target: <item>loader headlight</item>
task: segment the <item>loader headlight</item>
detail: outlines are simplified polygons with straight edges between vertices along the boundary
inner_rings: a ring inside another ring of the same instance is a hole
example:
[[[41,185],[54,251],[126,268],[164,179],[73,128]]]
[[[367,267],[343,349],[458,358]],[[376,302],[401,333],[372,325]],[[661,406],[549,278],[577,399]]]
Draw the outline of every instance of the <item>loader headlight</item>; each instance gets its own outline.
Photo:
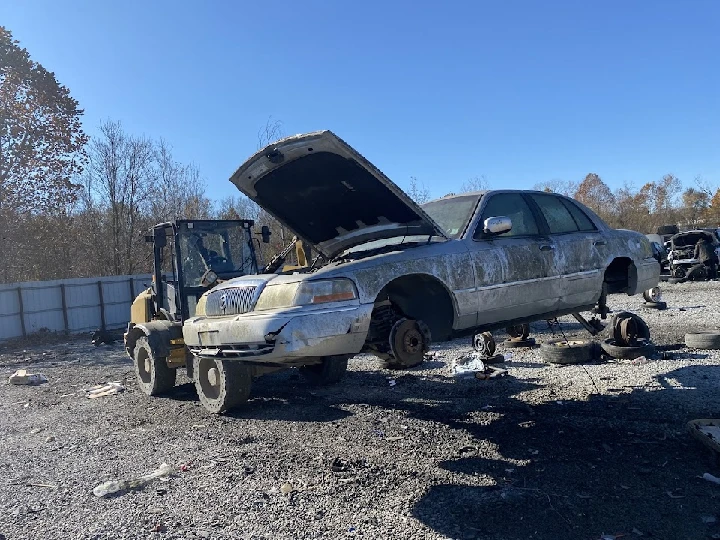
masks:
[[[312,305],[334,302],[353,300],[359,298],[355,285],[351,280],[343,278],[333,279],[317,280],[288,284],[268,285],[261,294],[255,307],[255,311],[295,306]]]

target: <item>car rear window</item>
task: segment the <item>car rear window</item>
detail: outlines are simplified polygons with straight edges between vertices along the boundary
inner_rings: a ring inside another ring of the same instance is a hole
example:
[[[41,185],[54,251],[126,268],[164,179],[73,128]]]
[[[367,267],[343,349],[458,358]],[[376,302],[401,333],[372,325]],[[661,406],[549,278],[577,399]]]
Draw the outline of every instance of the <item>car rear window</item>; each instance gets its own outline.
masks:
[[[550,195],[530,195],[538,205],[549,227],[551,233],[557,234],[596,230],[595,226],[589,218],[579,207],[568,200],[558,197]]]
[[[577,206],[574,202],[566,199],[561,199],[562,202],[570,212],[578,227],[578,230],[584,232],[597,230],[597,228],[589,217],[585,213],[582,209]]]
[[[575,232],[580,231],[570,212],[565,206],[560,199],[551,195],[532,195],[533,200],[537,203],[549,227],[551,233],[557,234]]]

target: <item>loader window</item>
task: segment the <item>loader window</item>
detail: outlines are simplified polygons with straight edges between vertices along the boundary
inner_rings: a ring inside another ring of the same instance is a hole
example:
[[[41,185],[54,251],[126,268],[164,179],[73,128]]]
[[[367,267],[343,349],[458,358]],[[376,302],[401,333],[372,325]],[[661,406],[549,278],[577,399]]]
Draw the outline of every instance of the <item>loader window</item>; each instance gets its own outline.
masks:
[[[179,242],[180,246],[183,281],[185,287],[201,287],[200,281],[202,276],[208,269],[212,270],[222,279],[226,279],[256,272],[255,260],[248,244],[249,240],[249,232],[240,224],[207,222],[186,224],[179,230]]]

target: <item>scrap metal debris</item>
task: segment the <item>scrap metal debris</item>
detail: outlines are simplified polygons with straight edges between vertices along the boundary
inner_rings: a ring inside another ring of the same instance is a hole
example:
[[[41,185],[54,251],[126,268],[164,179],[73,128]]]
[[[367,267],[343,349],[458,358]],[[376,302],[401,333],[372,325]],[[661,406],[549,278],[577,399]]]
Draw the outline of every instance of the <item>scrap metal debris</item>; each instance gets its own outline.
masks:
[[[86,390],[86,396],[91,399],[113,395],[117,394],[125,390],[125,387],[119,382],[115,381],[102,385],[98,385]]]
[[[489,359],[483,358],[480,354],[476,353],[471,355],[459,358],[453,361],[452,369],[452,373],[454,377],[459,379],[472,378],[483,380],[499,377],[508,373],[507,369],[487,365]]]
[[[163,463],[160,467],[151,473],[139,477],[134,479],[126,480],[113,480],[105,482],[97,486],[93,489],[93,493],[98,497],[107,497],[124,493],[130,490],[136,490],[141,489],[155,479],[165,477],[176,471],[176,467]]]
[[[35,386],[48,382],[48,379],[42,373],[29,373],[24,369],[18,370],[9,377],[9,383],[16,385],[24,385]]]

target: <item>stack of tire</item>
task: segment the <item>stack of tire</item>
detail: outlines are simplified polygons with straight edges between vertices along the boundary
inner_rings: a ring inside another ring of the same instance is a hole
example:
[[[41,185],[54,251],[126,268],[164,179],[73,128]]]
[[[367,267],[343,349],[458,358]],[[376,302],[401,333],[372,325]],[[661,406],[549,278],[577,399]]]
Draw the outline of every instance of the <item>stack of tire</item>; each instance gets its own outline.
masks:
[[[611,337],[599,343],[592,340],[575,340],[555,339],[544,341],[540,347],[540,355],[546,362],[554,364],[575,364],[589,362],[600,358],[602,353],[617,359],[634,359],[643,356],[647,357],[655,352],[655,346],[651,343],[649,329],[645,321],[635,314],[623,311],[613,315],[610,323]],[[631,326],[631,339],[627,340],[628,330]]]

